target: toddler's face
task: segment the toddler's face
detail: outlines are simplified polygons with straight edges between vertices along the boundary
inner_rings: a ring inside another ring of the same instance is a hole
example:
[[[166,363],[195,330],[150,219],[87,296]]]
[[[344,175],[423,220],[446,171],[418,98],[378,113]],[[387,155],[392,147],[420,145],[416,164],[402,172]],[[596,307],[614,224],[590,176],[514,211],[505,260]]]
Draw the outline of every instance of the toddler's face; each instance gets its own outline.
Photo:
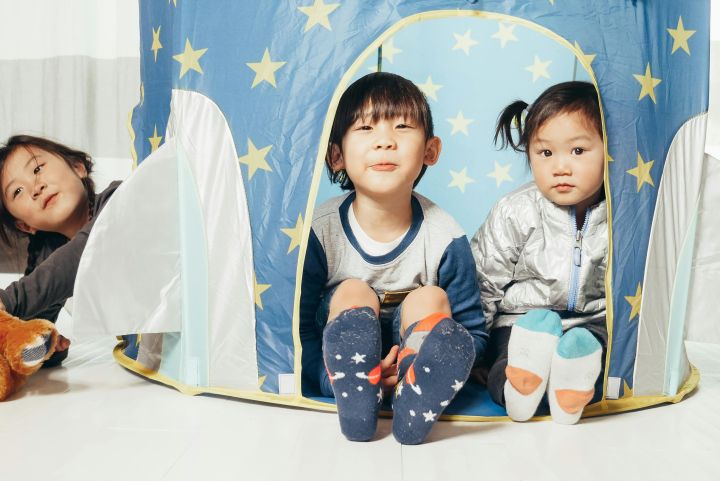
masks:
[[[592,125],[580,112],[558,114],[545,122],[537,131],[528,148],[529,159],[535,182],[542,194],[556,204],[563,206],[575,206],[583,209],[596,203],[601,197],[601,190],[604,178],[604,148],[603,139]]]
[[[359,119],[351,126],[343,137],[341,150],[334,146],[332,167],[336,170],[344,168],[358,192],[381,195],[411,192],[423,166],[436,163],[440,152],[440,140],[436,136],[426,141],[423,127],[415,122],[404,118],[384,119],[372,122],[371,116]]]
[[[80,178],[88,176],[83,165],[71,168],[64,159],[54,154],[33,146],[16,148],[6,159],[0,178],[3,200],[9,212],[17,221],[18,227],[25,232],[33,233],[38,230],[56,232],[62,232],[68,220],[82,214],[81,210],[86,209],[87,194]]]

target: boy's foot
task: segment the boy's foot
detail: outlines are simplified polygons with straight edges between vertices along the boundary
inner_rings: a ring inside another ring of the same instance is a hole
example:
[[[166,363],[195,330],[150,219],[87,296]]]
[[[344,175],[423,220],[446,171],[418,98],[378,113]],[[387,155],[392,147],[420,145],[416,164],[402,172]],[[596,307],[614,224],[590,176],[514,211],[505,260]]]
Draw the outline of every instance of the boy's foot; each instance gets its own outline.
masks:
[[[403,444],[418,444],[422,443],[441,414],[464,384],[467,379],[475,357],[472,338],[463,326],[442,314],[434,314],[411,326],[412,332],[408,334],[401,347],[398,362],[401,379],[396,387],[393,399],[393,434],[397,441]]]
[[[372,309],[367,307],[349,309],[339,314],[337,318],[329,322],[323,331],[323,357],[335,397],[342,432],[349,441],[368,441],[375,435],[378,414],[382,399],[380,362],[381,358],[381,333],[379,320]]]
[[[534,415],[546,389],[552,358],[555,348],[562,333],[562,326],[560,318],[557,313],[547,310],[539,309],[530,311],[519,319],[513,325],[508,347],[508,364],[506,368],[507,380],[504,387],[505,406],[509,417],[515,421],[526,421]]]
[[[573,328],[564,334],[558,343],[557,348],[553,356],[548,389],[548,398],[551,414],[554,421],[563,424],[576,424],[581,416],[584,408],[591,400],[594,394],[595,383],[601,370],[601,359],[602,347],[596,338],[585,328]]]

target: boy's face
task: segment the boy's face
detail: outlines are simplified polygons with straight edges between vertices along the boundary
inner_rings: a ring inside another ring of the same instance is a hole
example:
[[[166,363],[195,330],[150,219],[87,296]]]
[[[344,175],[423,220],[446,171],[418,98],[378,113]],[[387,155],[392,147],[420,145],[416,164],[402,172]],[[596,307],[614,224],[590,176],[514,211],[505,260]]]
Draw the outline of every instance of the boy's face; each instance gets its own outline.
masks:
[[[370,114],[352,124],[344,135],[341,148],[336,145],[332,145],[332,166],[335,171],[344,169],[358,192],[378,196],[410,193],[424,165],[432,165],[437,162],[442,145],[438,136],[426,140],[423,126],[414,121],[402,118],[384,119],[373,122]]]
[[[600,199],[604,176],[604,146],[602,138],[597,131],[584,117],[580,112],[559,113],[545,122],[537,131],[528,148],[529,159],[535,182],[543,195],[557,205],[584,208],[592,205]]]
[[[6,159],[3,170],[0,174],[3,201],[10,214],[15,218],[17,227],[22,231],[33,234],[38,230],[56,232],[61,232],[68,221],[76,216],[87,199],[87,194],[81,179],[88,175],[82,163],[72,169],[62,157],[33,146],[16,148]]]

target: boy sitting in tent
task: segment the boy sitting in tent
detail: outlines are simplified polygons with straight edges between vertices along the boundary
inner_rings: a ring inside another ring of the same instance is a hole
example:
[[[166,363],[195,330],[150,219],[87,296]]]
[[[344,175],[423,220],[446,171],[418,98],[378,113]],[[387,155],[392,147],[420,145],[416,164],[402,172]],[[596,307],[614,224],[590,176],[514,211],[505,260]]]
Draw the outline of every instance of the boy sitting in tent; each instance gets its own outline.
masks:
[[[471,250],[464,232],[449,214],[413,191],[428,166],[438,162],[442,141],[434,135],[430,108],[422,92],[411,81],[390,73],[372,73],[357,80],[342,94],[333,124],[325,161],[331,180],[349,193],[332,199],[315,210],[305,261],[302,288],[300,331],[302,345],[303,391],[335,396],[342,433],[351,441],[367,441],[374,435],[384,390],[393,390],[393,435],[403,444],[421,444],[440,415],[466,381],[471,368],[483,358],[487,340]]]

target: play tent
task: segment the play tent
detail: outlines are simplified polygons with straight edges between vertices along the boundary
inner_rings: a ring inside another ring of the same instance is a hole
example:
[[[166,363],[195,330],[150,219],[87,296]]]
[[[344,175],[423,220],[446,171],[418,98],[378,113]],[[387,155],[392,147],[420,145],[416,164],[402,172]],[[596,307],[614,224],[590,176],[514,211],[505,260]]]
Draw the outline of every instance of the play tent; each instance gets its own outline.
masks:
[[[339,97],[350,82],[370,69],[398,71],[420,85],[429,100],[444,140],[468,134],[470,105],[442,107],[443,92],[465,92],[466,84],[453,83],[479,74],[480,81],[502,75],[532,84],[521,96],[528,100],[554,82],[583,77],[597,84],[602,102],[608,159],[606,178],[611,240],[606,283],[609,342],[602,399],[585,409],[588,416],[678,401],[696,386],[700,375],[688,362],[683,346],[684,320],[701,177],[708,95],[709,1],[525,1],[407,0],[334,3],[322,0],[283,2],[173,2],[140,1],[142,96],[129,124],[138,168],[97,219],[79,268],[73,312],[76,334],[122,334],[114,356],[124,367],[188,393],[211,393],[296,406],[333,410],[332,400],[301,392],[298,317],[302,267],[312,213],[323,191],[325,145]],[[470,236],[494,201],[512,184],[528,177],[517,159],[482,156],[431,169],[439,180],[427,182],[433,200],[453,213],[478,204],[477,214],[464,224]],[[470,382],[445,412],[466,420],[505,415],[481,386]],[[492,103],[494,96],[518,96],[512,83],[505,91],[477,92],[478,103],[489,107],[478,115],[477,126],[498,114]],[[433,38],[410,66],[392,66],[423,37]],[[476,45],[500,51],[453,67],[451,55],[471,56]],[[541,47],[547,41],[565,53],[553,61]],[[473,185],[485,204],[467,200]],[[501,61],[517,57],[516,72]],[[555,67],[562,64],[566,76],[555,76]]]

